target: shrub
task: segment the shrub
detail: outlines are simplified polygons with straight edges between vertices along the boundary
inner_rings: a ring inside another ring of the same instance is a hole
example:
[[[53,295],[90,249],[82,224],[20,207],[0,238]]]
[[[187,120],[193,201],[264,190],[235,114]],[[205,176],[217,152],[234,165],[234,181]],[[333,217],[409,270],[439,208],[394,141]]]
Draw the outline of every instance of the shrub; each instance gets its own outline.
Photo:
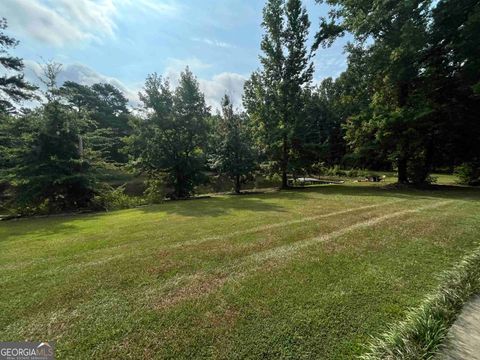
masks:
[[[429,184],[434,182],[434,178],[430,176],[430,168],[426,164],[426,156],[423,152],[419,152],[421,153],[416,154],[412,160],[408,162],[407,169],[408,179],[410,183],[417,185]]]
[[[165,185],[161,180],[155,179],[151,179],[146,182],[147,187],[144,193],[145,200],[149,203],[156,204],[160,203],[164,201],[167,193]]]
[[[280,175],[275,173],[269,176],[265,176],[267,177],[265,179],[269,182],[275,184],[281,183],[282,179]]]
[[[105,185],[100,194],[96,195],[93,200],[93,208],[97,210],[116,210],[130,208],[140,205],[144,203],[143,199],[139,197],[132,197],[125,194],[125,185],[121,186],[115,188],[107,185]]]
[[[321,176],[344,177],[354,178],[361,177],[367,177],[373,174],[367,170],[354,168],[350,169],[343,169],[340,165],[336,165],[332,167],[328,167],[323,163],[316,163],[312,167],[313,172]]]
[[[455,169],[455,173],[459,179],[459,182],[462,184],[474,186],[480,186],[480,160],[469,162],[470,163],[465,163]]]
[[[15,202],[8,203],[8,212],[13,215],[16,216],[26,217],[40,215],[46,215],[60,212],[61,210],[53,205],[52,204],[49,199],[44,199],[43,202],[36,205],[19,204]]]

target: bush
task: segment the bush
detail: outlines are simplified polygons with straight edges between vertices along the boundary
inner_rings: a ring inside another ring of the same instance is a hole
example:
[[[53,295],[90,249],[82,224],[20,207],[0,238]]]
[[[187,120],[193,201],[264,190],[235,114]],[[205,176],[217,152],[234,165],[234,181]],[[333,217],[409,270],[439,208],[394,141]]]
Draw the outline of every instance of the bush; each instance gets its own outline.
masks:
[[[468,162],[470,163],[465,163],[455,169],[455,173],[459,179],[459,182],[462,184],[474,186],[480,186],[480,161],[476,160],[478,161]]]
[[[270,183],[275,184],[281,184],[282,180],[281,176],[278,174],[276,173],[269,176],[266,176],[265,179],[267,181]]]
[[[368,177],[373,175],[375,174],[373,174],[367,170],[363,169],[353,169],[349,170],[346,170],[345,172],[347,177],[354,178],[359,178],[359,177],[363,178]]]
[[[101,194],[95,196],[93,200],[93,208],[96,210],[116,210],[130,208],[140,205],[144,203],[143,199],[139,197],[132,197],[125,194],[125,185],[114,188],[110,186],[106,185],[103,190],[102,188]]]
[[[434,178],[430,176],[430,168],[426,164],[426,157],[424,153],[420,152],[413,157],[408,163],[407,168],[407,176],[410,183],[417,185],[431,184],[434,180]]]
[[[7,209],[10,215],[25,217],[35,216],[42,215],[49,215],[49,214],[61,212],[61,210],[52,205],[49,199],[45,199],[42,203],[35,205],[25,205],[12,202],[8,205]]]
[[[146,182],[147,187],[144,193],[145,200],[149,203],[156,204],[163,202],[165,199],[167,191],[165,185],[161,180],[155,179],[156,180],[151,179]]]
[[[312,170],[317,174],[321,176],[342,177],[356,178],[360,177],[364,178],[372,175],[368,170],[352,168],[353,169],[343,169],[340,165],[335,165],[332,167],[328,167],[323,163],[317,163],[312,166]]]

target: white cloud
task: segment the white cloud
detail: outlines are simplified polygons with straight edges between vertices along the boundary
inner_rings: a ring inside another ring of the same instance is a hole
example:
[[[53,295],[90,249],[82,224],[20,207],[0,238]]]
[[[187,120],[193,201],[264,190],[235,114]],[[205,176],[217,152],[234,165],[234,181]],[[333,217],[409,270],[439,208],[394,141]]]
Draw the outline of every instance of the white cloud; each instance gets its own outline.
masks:
[[[132,106],[138,106],[139,104],[138,91],[141,86],[128,86],[116,78],[107,76],[99,73],[84,64],[76,63],[63,65],[57,80],[60,87],[65,81],[73,81],[83,85],[92,85],[96,83],[107,83],[113,85],[122,91],[129,100]],[[35,61],[29,60],[25,60],[25,75],[27,79],[33,83],[40,84],[39,78],[41,78],[43,73],[42,65]]]
[[[221,100],[226,93],[231,97],[234,106],[238,107],[242,106],[243,87],[247,77],[237,73],[224,72],[213,76],[211,79],[198,78],[201,91],[205,94],[207,105],[211,106],[213,110],[221,108]],[[188,66],[194,74],[206,69],[211,68],[213,65],[204,62],[197,58],[179,59],[170,58],[168,59],[166,68],[162,76],[169,80],[172,86],[177,86],[180,74]]]
[[[114,20],[117,10],[114,0],[103,0],[99,1],[85,0],[55,0],[54,3],[53,10],[61,15],[69,21],[70,23],[75,25],[87,32],[92,31],[98,31],[109,36],[113,36],[116,28]]]
[[[152,12],[163,15],[177,15],[184,6],[180,5],[178,1],[172,0],[168,1],[150,0],[115,0],[119,3],[126,6],[135,6],[137,10],[140,10],[144,12]]]
[[[221,100],[225,94],[229,95],[234,106],[240,108],[242,107],[242,100],[244,83],[247,80],[245,76],[235,73],[225,72],[214,76],[211,80],[199,79],[200,89],[204,92],[207,104],[212,107],[213,110],[221,108]]]
[[[198,58],[192,57],[193,58],[183,59],[171,58],[167,59],[166,64],[165,71],[164,69],[163,77],[169,80],[171,84],[175,86],[178,82],[179,78],[181,72],[185,70],[187,66],[194,73],[198,72],[202,70],[207,69],[212,67],[212,65],[204,62]]]
[[[196,42],[200,42],[208,45],[211,46],[223,48],[234,48],[235,46],[231,44],[214,39],[204,38],[193,38],[192,40]]]
[[[181,8],[172,1],[138,0],[14,0],[2,0],[2,15],[8,19],[10,27],[40,42],[56,46],[61,46],[80,43],[93,40],[100,41],[106,37],[114,37],[117,28],[116,19],[123,14],[131,14],[133,10],[145,13],[171,15],[175,13]]]
[[[63,65],[57,80],[60,87],[65,81],[73,81],[83,85],[92,85],[96,83],[108,83],[113,85],[120,89],[129,100],[131,105],[135,107],[140,105],[138,94],[144,84],[126,84],[114,77],[104,75],[83,64],[77,63]],[[241,108],[242,104],[243,88],[246,78],[245,76],[235,73],[224,72],[216,75],[209,79],[198,78],[201,91],[205,94],[205,98],[207,103],[214,111],[221,108],[221,100],[226,93],[230,96],[235,107]],[[177,85],[180,72],[182,72],[188,64],[193,72],[196,70],[211,66],[196,59],[183,60],[175,59],[170,59],[170,66],[166,71],[165,77],[170,79],[172,86]],[[41,85],[39,79],[43,75],[42,65],[35,61],[29,60],[25,60],[25,77],[31,82]]]
[[[2,3],[2,15],[8,19],[10,27],[27,34],[38,41],[58,46],[65,43],[82,41],[92,39],[94,35],[84,31],[65,18],[61,13],[54,10],[37,0],[4,0]]]

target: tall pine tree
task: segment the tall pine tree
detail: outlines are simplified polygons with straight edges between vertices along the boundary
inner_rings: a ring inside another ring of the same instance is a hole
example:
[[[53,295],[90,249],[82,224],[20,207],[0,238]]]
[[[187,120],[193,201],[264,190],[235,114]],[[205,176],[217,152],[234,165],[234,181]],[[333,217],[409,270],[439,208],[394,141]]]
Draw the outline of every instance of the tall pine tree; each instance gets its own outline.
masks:
[[[288,188],[288,174],[292,169],[291,159],[295,151],[295,144],[301,144],[303,136],[303,89],[310,84],[313,72],[313,66],[306,44],[310,24],[307,13],[300,0],[269,0],[264,8],[262,25],[265,30],[261,45],[263,54],[260,58],[263,68],[253,74],[245,86],[244,104],[250,116],[256,124],[256,133],[268,159],[276,171],[281,174],[282,182],[282,188]]]
[[[90,135],[88,139],[93,149],[98,150],[108,162],[126,163],[128,159],[126,155],[122,152],[124,145],[123,139],[132,133],[129,121],[131,117],[127,106],[128,101],[121,91],[113,85],[104,83],[97,83],[91,86],[82,85],[71,81],[66,81],[60,89],[61,99],[82,116],[89,119],[90,123]]]
[[[48,88],[45,94],[47,102],[37,109],[23,116],[16,119],[18,123],[28,124],[28,127],[22,126],[26,131],[19,134],[20,141],[15,143],[16,148],[10,150],[9,168],[7,172],[9,181],[13,184],[17,191],[16,201],[25,212],[30,210],[53,212],[71,210],[90,206],[95,192],[94,166],[83,144],[81,135],[83,126],[83,119],[79,118],[75,112],[60,102],[56,85],[56,77],[61,68],[58,64],[46,64],[45,69],[45,75],[44,82]]]
[[[18,57],[12,56],[8,53],[8,50],[14,48],[18,45],[18,41],[4,33],[4,31],[7,27],[7,20],[4,18],[0,18],[0,64],[4,69],[7,72],[0,77],[0,113],[7,113],[14,112],[17,104],[24,100],[28,100],[33,98],[36,87],[30,84],[24,79],[24,75],[21,73],[25,67],[22,59]]]
[[[239,194],[241,190],[241,186],[252,173],[256,166],[255,159],[255,154],[245,118],[239,114],[234,113],[233,105],[229,97],[226,94],[222,101],[222,115],[216,125],[214,142],[215,144],[211,158],[212,167],[221,173],[229,177],[234,184],[235,193]]]

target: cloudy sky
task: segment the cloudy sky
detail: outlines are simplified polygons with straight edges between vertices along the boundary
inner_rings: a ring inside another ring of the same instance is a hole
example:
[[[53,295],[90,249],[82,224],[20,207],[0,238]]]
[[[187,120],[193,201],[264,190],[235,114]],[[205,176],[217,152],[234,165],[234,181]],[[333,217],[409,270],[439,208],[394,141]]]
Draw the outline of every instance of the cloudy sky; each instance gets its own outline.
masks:
[[[97,82],[109,82],[121,88],[134,104],[147,74],[154,72],[167,76],[174,82],[180,72],[188,65],[197,76],[209,104],[214,107],[227,91],[240,106],[243,83],[250,73],[258,67],[259,46],[262,33],[260,25],[263,0],[0,0],[0,16],[8,18],[8,33],[22,42],[14,52],[25,59],[27,77],[36,83],[41,63],[52,60],[63,64],[63,72],[59,81],[72,80],[88,85]],[[344,41],[338,41],[332,48],[319,51],[315,59],[316,69],[315,81],[330,76],[336,77],[345,68]],[[312,22],[312,36],[318,26],[318,18],[327,13],[328,8],[315,4],[314,0],[304,0]]]

